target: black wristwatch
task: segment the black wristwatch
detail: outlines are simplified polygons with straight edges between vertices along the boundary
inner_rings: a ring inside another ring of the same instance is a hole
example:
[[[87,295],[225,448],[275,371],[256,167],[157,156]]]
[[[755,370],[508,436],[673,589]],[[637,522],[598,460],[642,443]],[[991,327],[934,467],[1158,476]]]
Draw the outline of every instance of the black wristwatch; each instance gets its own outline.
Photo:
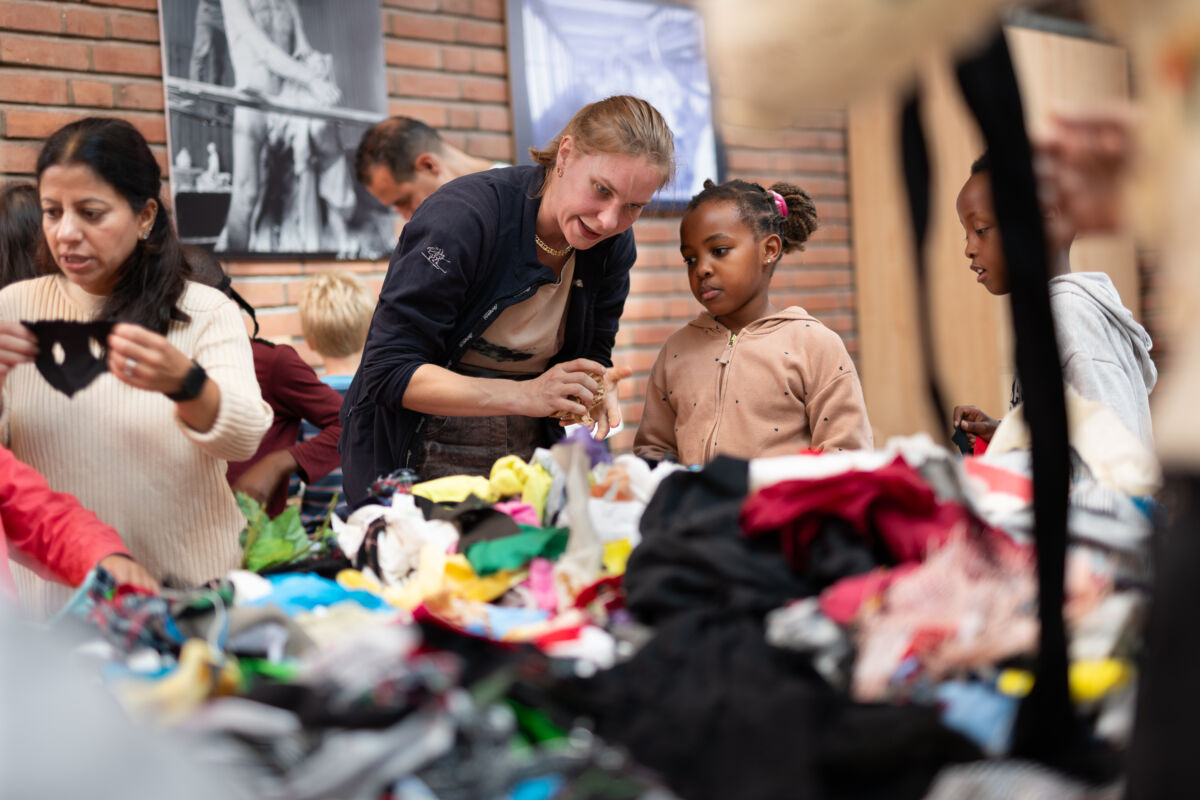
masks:
[[[207,376],[203,367],[193,360],[191,368],[184,378],[179,390],[172,393],[166,393],[166,397],[175,402],[194,400],[201,394]]]

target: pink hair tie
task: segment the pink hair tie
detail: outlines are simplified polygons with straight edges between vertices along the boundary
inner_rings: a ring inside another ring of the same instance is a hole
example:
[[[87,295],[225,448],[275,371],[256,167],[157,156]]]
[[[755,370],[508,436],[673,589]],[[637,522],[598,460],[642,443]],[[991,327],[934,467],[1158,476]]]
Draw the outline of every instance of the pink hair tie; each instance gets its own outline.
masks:
[[[782,217],[786,218],[789,214],[788,208],[785,200],[782,195],[773,190],[767,189],[768,192],[774,200],[776,206]]]

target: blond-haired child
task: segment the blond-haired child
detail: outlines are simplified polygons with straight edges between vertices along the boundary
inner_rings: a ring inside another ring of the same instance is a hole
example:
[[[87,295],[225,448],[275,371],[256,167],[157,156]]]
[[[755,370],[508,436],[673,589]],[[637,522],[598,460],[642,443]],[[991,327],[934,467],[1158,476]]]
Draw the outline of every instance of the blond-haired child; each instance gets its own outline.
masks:
[[[355,274],[343,271],[328,271],[314,274],[302,285],[298,305],[302,333],[308,346],[322,358],[326,370],[320,379],[344,396],[359,365],[376,299],[365,283]],[[302,492],[300,510],[305,526],[312,530],[327,514],[335,493],[342,496],[342,475],[340,467],[321,480],[307,484]],[[305,423],[301,431],[301,439],[315,432]],[[344,513],[345,505],[339,502],[339,507]]]

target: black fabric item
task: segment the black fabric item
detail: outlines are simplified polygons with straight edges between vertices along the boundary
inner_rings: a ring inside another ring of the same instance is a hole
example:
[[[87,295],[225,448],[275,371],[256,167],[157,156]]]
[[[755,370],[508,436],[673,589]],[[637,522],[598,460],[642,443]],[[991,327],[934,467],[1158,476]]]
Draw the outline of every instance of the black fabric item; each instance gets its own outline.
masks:
[[[652,497],[639,522],[643,540],[630,556],[624,579],[628,608],[640,622],[655,625],[678,613],[702,608],[731,608],[762,615],[792,598],[813,594],[810,586],[792,571],[781,556],[778,543],[765,536],[747,540],[741,535],[738,517],[748,489],[747,462],[721,456],[699,472],[681,471],[666,477]]]
[[[1062,613],[1063,604],[1069,459],[1063,381],[1049,298],[1046,244],[1032,164],[1032,150],[1024,129],[1022,103],[1003,31],[998,31],[987,46],[958,65],[957,75],[963,96],[978,121],[990,155],[992,191],[1011,287],[1011,303],[1016,345],[1016,366],[1024,392],[1024,415],[1031,433],[1033,500],[1038,577],[1040,633],[1036,684],[1020,709],[1014,732],[1014,755],[1029,757],[1071,770],[1088,749],[1070,703],[1067,687],[1066,633]]]
[[[35,361],[37,369],[52,387],[69,397],[84,388],[107,369],[108,346],[107,339],[114,325],[112,321],[84,322],[60,320],[21,321],[36,337],[39,351]],[[54,350],[56,344],[62,347],[65,357],[61,364],[56,361]],[[101,353],[99,357],[93,354],[89,342],[94,339],[99,343]]]
[[[286,684],[258,679],[242,697],[246,699],[291,711],[309,728],[325,728],[378,729],[390,727],[418,708],[418,703],[426,697],[423,691],[387,692],[384,687],[376,687],[375,696],[358,698],[348,704],[344,690],[336,686],[311,687],[298,684]],[[382,697],[388,697],[389,703],[381,702]]]
[[[1128,800],[1165,800],[1187,795],[1200,783],[1196,755],[1195,730],[1200,714],[1200,683],[1196,679],[1196,666],[1200,661],[1200,640],[1195,631],[1196,596],[1193,592],[1200,566],[1200,474],[1175,472],[1165,475],[1163,498],[1173,517],[1165,525],[1161,525],[1154,540],[1157,574],[1146,629],[1144,656],[1138,684],[1137,715],[1129,757]]]
[[[920,119],[920,96],[914,91],[901,110],[901,148],[915,252],[916,293],[921,311],[917,316],[922,360],[925,365],[926,389],[936,420],[948,419],[937,376],[932,326],[933,314],[927,312],[930,300],[926,259],[926,243],[930,210],[930,196],[929,192],[930,166],[928,152]]]
[[[671,789],[687,800],[776,800],[780,798],[920,798],[937,772],[945,764],[980,757],[976,747],[941,726],[932,708],[854,705],[813,672],[807,656],[768,646],[762,623],[739,611],[715,610],[683,614],[665,623],[633,659],[589,680],[575,680],[564,685],[558,699],[592,718],[598,735],[627,747],[638,762],[658,772]]]
[[[369,523],[363,539],[352,561],[354,567],[359,570],[369,569],[376,575],[383,575],[379,562],[379,547],[378,543],[379,537],[387,530],[387,519],[383,516],[378,516]]]
[[[313,574],[330,579],[335,579],[338,573],[353,566],[349,559],[340,550],[336,549],[330,553],[313,558],[307,558],[302,560],[260,569],[259,574],[265,576],[290,573]]]
[[[460,534],[457,553],[465,553],[473,543],[512,536],[520,532],[519,526],[511,516],[495,509],[488,503],[475,495],[470,495],[464,500],[450,507],[438,504],[421,497],[416,497],[417,505],[422,511],[426,519],[448,521],[455,525]]]

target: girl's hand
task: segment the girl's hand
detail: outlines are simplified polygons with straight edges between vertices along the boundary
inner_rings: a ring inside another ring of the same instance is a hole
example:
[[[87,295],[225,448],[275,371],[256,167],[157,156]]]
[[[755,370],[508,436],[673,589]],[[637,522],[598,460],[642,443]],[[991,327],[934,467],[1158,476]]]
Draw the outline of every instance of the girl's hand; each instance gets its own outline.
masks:
[[[615,366],[606,370],[604,377],[606,385],[606,390],[599,413],[593,415],[597,424],[593,430],[594,440],[601,441],[608,437],[609,432],[621,424],[621,411],[617,388],[619,381],[632,375],[632,369],[627,366]]]
[[[955,406],[953,413],[953,420],[954,428],[963,430],[967,435],[969,443],[974,447],[976,436],[984,441],[989,443],[998,425],[999,421],[988,416],[985,412],[974,406]]]
[[[537,378],[522,382],[526,395],[527,410],[523,412],[526,416],[539,417],[570,415],[584,416],[601,386],[594,376],[602,376],[605,370],[603,366],[588,359],[579,358],[553,366]]]
[[[167,394],[179,391],[192,365],[191,360],[159,334],[133,323],[120,323],[115,325],[108,339],[108,369],[122,382],[139,389]]]
[[[24,363],[33,363],[38,353],[37,342],[36,338],[31,331],[19,322],[6,321],[0,323],[0,385],[13,366]]]

